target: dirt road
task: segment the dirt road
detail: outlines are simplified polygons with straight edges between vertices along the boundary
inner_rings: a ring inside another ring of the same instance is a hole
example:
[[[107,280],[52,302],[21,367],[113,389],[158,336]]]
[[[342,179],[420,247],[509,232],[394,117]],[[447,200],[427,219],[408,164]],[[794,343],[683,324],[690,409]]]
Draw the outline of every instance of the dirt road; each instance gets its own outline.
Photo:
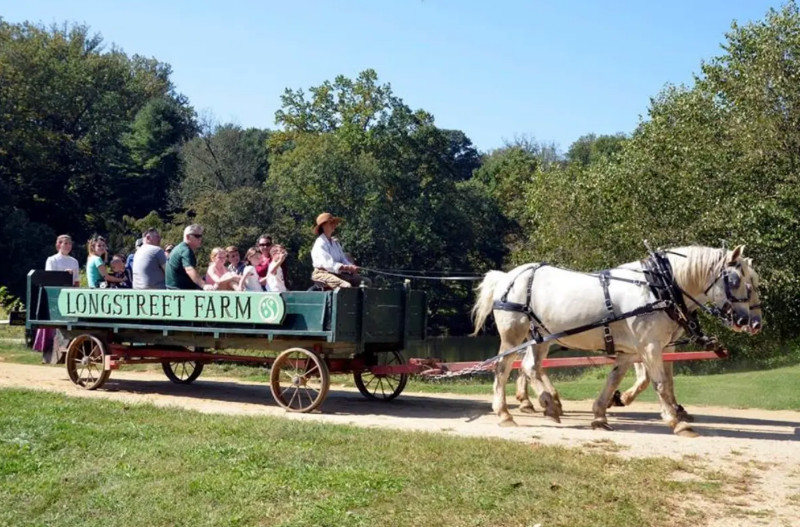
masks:
[[[110,399],[124,402],[176,407],[209,413],[278,416],[291,419],[370,427],[425,431],[464,436],[501,438],[514,441],[593,449],[628,457],[666,456],[678,459],[688,456],[708,468],[736,474],[748,486],[746,492],[720,496],[718,502],[702,505],[713,514],[711,526],[800,525],[800,412],[786,411],[740,410],[710,407],[687,408],[696,417],[695,428],[702,436],[694,439],[675,437],[661,422],[656,405],[638,402],[632,408],[612,409],[609,421],[617,430],[610,432],[591,430],[591,401],[565,401],[566,416],[560,424],[551,423],[540,416],[514,413],[519,426],[515,428],[499,428],[491,411],[489,397],[442,396],[405,393],[389,404],[365,400],[357,391],[333,387],[320,412],[309,414],[287,414],[273,402],[267,385],[226,379],[202,378],[189,386],[171,384],[162,374],[137,372],[115,371],[102,390],[90,392],[76,388],[69,380],[63,367],[22,365],[0,362],[0,386],[49,390],[72,396]]]

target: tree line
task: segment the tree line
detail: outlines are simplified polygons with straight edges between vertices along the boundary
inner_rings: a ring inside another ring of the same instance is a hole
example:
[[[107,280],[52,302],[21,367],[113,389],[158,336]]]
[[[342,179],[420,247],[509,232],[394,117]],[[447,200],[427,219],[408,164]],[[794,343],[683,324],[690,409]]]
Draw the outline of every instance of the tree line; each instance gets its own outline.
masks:
[[[755,23],[731,25],[720,54],[703,62],[691,86],[667,86],[652,98],[647,115],[632,132],[613,135],[585,134],[562,155],[554,145],[521,137],[489,152],[479,152],[464,132],[439,128],[430,112],[411,108],[371,69],[351,79],[341,76],[308,89],[285,89],[274,128],[245,128],[200,117],[171,81],[170,65],[103,46],[102,38],[81,25],[49,27],[0,21],[0,214],[5,220],[0,228],[0,283],[20,294],[28,268],[41,266],[57,234],[67,232],[81,240],[96,232],[107,234],[114,250],[127,251],[144,227],[160,227],[166,241],[179,242],[181,229],[190,222],[206,225],[205,249],[233,244],[246,249],[263,233],[270,234],[290,251],[288,279],[295,290],[309,286],[312,219],[325,210],[345,218],[338,234],[359,264],[370,268],[432,274],[476,274],[529,261],[543,261],[583,270],[605,268],[645,256],[644,238],[655,246],[745,244],[762,275],[766,329],[762,342],[786,341],[797,336],[800,254],[798,165],[800,146],[800,11],[791,1]],[[432,324],[443,332],[466,332],[472,296],[471,283],[434,281],[414,282],[430,292]]]

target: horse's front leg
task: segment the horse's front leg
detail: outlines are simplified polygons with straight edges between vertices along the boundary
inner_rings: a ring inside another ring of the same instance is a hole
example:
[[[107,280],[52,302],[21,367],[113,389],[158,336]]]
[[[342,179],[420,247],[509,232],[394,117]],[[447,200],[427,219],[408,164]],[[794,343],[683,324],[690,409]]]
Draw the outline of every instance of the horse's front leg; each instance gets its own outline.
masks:
[[[633,362],[635,356],[630,353],[617,353],[615,364],[609,373],[606,384],[593,405],[594,420],[592,422],[592,427],[597,429],[614,430],[607,422],[606,411],[610,404],[616,390]]]
[[[633,403],[637,396],[649,386],[650,380],[645,366],[641,363],[635,363],[634,366],[636,375],[636,379],[633,385],[627,391],[620,393],[616,391],[614,396],[610,402],[610,406],[628,406]],[[682,405],[676,404],[676,411],[680,419],[684,421],[692,422],[695,419],[686,411]],[[665,362],[664,367],[665,375],[674,379],[673,366],[672,362]]]
[[[643,361],[660,401],[662,418],[672,429],[675,434],[685,437],[694,437],[698,435],[678,412],[678,406],[675,395],[673,377],[671,368],[665,368],[662,355],[661,347],[654,344],[648,344],[642,354]]]
[[[529,396],[528,385],[529,387],[529,377],[522,371],[520,371],[516,383],[516,398],[520,403],[519,410],[524,413],[535,413],[535,408]]]
[[[636,377],[634,384],[627,390],[620,395],[619,400],[623,406],[627,406],[631,404],[639,394],[649,386],[650,380],[645,366],[641,363],[635,363],[634,366]]]
[[[560,422],[560,417],[563,413],[561,402],[557,392],[551,382],[548,376],[544,373],[542,364],[548,353],[549,349],[549,344],[539,344],[534,347],[528,349],[522,363],[522,373],[529,378],[540,403],[543,407],[545,416],[556,422]]]
[[[509,374],[513,366],[515,355],[511,354],[501,359],[496,363],[494,385],[494,391],[492,407],[494,412],[499,418],[499,426],[517,426],[508,410],[505,392],[505,387],[508,380]],[[512,345],[505,348],[501,347],[501,353],[506,349],[511,349]]]

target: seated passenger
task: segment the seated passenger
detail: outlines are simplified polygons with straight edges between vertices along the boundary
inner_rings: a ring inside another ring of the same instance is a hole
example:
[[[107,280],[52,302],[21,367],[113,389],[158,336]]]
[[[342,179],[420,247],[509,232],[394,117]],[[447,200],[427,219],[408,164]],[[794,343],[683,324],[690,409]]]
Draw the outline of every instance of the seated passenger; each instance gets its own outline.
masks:
[[[111,272],[105,275],[105,281],[101,283],[100,288],[121,288],[128,289],[132,287],[128,277],[125,266],[125,258],[121,255],[118,254],[113,256],[110,264]],[[120,281],[113,280],[114,278]]]
[[[287,254],[283,246],[275,244],[270,248],[270,259],[271,259],[266,277],[268,291],[277,292],[286,292],[287,288],[285,284],[284,275],[282,265],[286,258]]]
[[[196,269],[196,260],[195,251],[202,245],[203,229],[201,225],[194,224],[187,226],[184,230],[183,241],[174,247],[167,262],[165,280],[167,289],[197,289],[214,290],[214,285],[205,284]]]
[[[261,258],[260,252],[257,248],[253,247],[246,252],[245,259],[247,264],[244,268],[239,281],[238,287],[240,291],[263,292],[263,288],[259,282],[259,280],[256,268]]]
[[[157,229],[151,228],[144,232],[142,236],[143,244],[136,252],[135,258],[133,262],[133,271],[132,284],[134,289],[163,289],[166,287],[165,282],[165,270],[167,259],[165,252],[160,248],[161,238]]]
[[[313,232],[318,236],[312,248],[311,254],[314,270],[311,277],[313,281],[321,283],[332,289],[370,284],[369,280],[358,275],[358,268],[345,254],[337,239],[332,236],[341,220],[326,211],[318,216]]]
[[[71,236],[67,235],[61,235],[57,237],[56,244],[57,253],[47,258],[45,266],[45,270],[54,271],[65,271],[71,273],[73,285],[77,287],[80,286],[79,264],[77,260],[69,255],[73,246],[73,242]]]
[[[272,240],[271,236],[264,234],[259,237],[256,246],[260,252],[259,264],[256,267],[260,282],[262,286],[266,286],[266,275],[270,261],[269,252],[272,245]]]
[[[112,276],[107,272],[105,260],[107,249],[106,240],[100,236],[95,236],[88,241],[88,255],[86,268],[87,280],[90,288],[99,288],[105,283],[113,283],[117,284],[125,281],[127,277],[123,278]],[[124,260],[123,262],[123,272],[124,270]]]
[[[238,285],[240,277],[235,273],[231,272],[226,269],[225,264],[227,257],[226,251],[220,247],[215,247],[210,254],[211,261],[207,270],[206,277],[206,281],[218,290],[235,290],[234,284]]]
[[[226,250],[228,263],[226,267],[227,267],[228,271],[232,272],[238,275],[241,275],[245,266],[245,262],[241,261],[240,254],[236,246],[229,246],[224,250]]]

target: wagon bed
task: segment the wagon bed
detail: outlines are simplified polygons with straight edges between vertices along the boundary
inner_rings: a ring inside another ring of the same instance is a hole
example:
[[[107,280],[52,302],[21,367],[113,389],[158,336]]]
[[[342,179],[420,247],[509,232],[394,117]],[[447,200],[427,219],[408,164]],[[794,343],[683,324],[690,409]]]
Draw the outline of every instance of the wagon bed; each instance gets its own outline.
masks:
[[[50,328],[59,330],[69,341],[65,361],[70,378],[75,384],[88,389],[100,388],[112,371],[125,364],[161,363],[166,375],[175,383],[188,384],[198,378],[206,363],[221,361],[256,363],[269,367],[271,392],[278,404],[291,411],[311,411],[325,401],[332,373],[352,373],[357,387],[369,399],[391,400],[402,392],[413,367],[407,366],[402,351],[409,341],[425,339],[427,306],[424,293],[407,289],[350,288],[333,291],[297,291],[282,293],[214,292],[179,290],[138,290],[74,288],[64,281],[64,273],[35,270],[28,274],[28,304],[27,329]],[[261,355],[231,354],[224,350],[261,350]]]

